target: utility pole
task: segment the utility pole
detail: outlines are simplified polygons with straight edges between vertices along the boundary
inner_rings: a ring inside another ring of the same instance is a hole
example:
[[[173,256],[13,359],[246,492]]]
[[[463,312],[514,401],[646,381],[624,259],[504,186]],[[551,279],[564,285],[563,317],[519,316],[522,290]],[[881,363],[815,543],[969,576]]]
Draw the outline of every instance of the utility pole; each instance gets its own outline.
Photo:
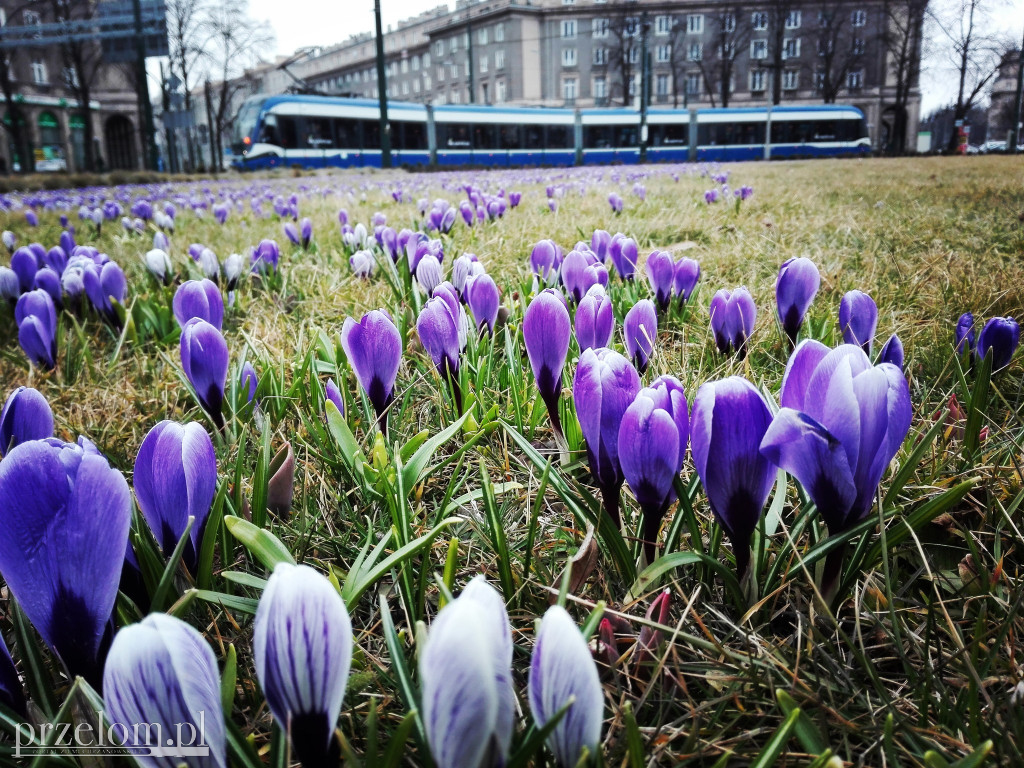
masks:
[[[157,153],[154,134],[154,123],[152,106],[148,90],[148,82],[146,68],[145,38],[143,34],[141,0],[133,0],[134,23],[136,46],[136,72],[138,107],[144,128],[140,133],[142,138],[141,146],[144,161],[143,166],[151,170],[155,170],[157,166]]]
[[[210,162],[209,171],[216,173],[221,170],[220,163],[220,154],[218,144],[215,140],[213,106],[211,84],[209,79],[206,79],[204,86],[205,106],[208,137],[208,141],[210,152]]]
[[[639,162],[644,163],[647,158],[647,143],[648,137],[647,114],[647,105],[650,74],[648,48],[648,37],[650,24],[647,11],[643,11],[641,19],[641,72],[640,95],[640,124],[639,147]]]
[[[475,69],[473,51],[473,31],[471,19],[467,18],[467,61],[469,94],[469,103],[472,104],[476,102],[475,93]],[[471,9],[467,9],[467,14],[471,13]]]
[[[163,64],[161,61],[160,66],[160,73],[162,104],[165,133],[165,139],[167,146],[167,171],[171,173],[176,173],[178,169],[177,165],[175,143],[173,130],[170,123],[170,88],[164,72]]]
[[[1022,143],[1021,127],[1022,115],[1022,99],[1024,99],[1024,42],[1023,40],[1019,56],[1019,60],[1016,91],[1012,115],[1012,122],[1011,141],[1008,149],[1011,154],[1017,153],[1017,146]]]
[[[378,77],[379,123],[380,143],[382,155],[382,168],[392,168],[390,129],[387,110],[387,89],[384,50],[384,40],[382,28],[380,0],[375,0],[374,7],[376,30],[376,65]]]

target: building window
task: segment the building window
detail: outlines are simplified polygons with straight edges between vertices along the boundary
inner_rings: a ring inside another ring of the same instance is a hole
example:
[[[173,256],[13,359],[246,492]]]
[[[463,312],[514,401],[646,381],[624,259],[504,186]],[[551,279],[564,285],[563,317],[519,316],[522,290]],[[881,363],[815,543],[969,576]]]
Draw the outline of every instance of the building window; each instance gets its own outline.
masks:
[[[820,92],[824,90],[825,82],[825,74],[824,70],[818,69],[814,74],[814,84],[815,90]]]
[[[669,95],[669,78],[667,74],[657,74],[656,79],[656,96],[662,97]]]
[[[460,90],[456,89],[451,92],[450,103],[453,104],[461,104],[461,95]]]
[[[70,88],[76,88],[80,85],[76,68],[73,66],[64,68],[63,72],[64,84]]]
[[[686,81],[685,85],[686,89],[686,94],[689,96],[695,96],[701,94],[701,76],[696,73],[691,73],[686,76]]]
[[[495,51],[494,56],[494,66],[495,70],[500,70],[504,69],[504,50],[500,49]]]
[[[561,59],[563,67],[575,67],[577,64],[577,51],[575,47],[563,49]]]
[[[494,38],[495,42],[504,42],[505,38],[505,28],[504,23],[497,23],[494,28]]]
[[[574,19],[570,20],[563,20],[561,24],[561,35],[562,39],[575,39],[577,34],[577,21]]]
[[[408,81],[403,81],[401,88],[403,97],[409,95],[409,85]]]
[[[690,61],[699,61],[702,59],[703,51],[703,44],[698,42],[692,42],[688,44],[687,59]]]
[[[767,12],[753,12],[751,18],[751,26],[753,30],[758,31],[766,30],[768,26],[768,16]]]
[[[784,90],[795,90],[798,88],[799,80],[799,70],[793,69],[787,69],[783,71],[782,86]]]
[[[638,90],[638,81],[639,79],[637,75],[632,75],[629,82],[628,87],[628,93],[629,97],[635,97]]]
[[[862,87],[863,73],[861,69],[855,69],[848,72],[847,79],[847,87],[850,89],[858,89]]]
[[[464,63],[464,75],[467,79],[470,74],[471,62],[467,59]]]
[[[704,16],[701,14],[691,14],[687,16],[687,32],[691,34],[702,34],[704,30]]]
[[[454,54],[458,51],[459,45],[459,35],[454,37],[450,38],[449,42],[450,52]]]
[[[575,0],[562,0],[562,5],[568,6],[571,5],[575,5]]]
[[[670,33],[672,28],[672,20],[671,16],[665,15],[660,15],[656,17],[655,28],[657,35],[666,35]]]
[[[800,54],[800,38],[788,38],[784,40],[783,53],[783,59],[789,59],[798,58]]]
[[[867,21],[867,13],[863,10],[854,10],[851,15],[851,22],[853,27],[862,27],[866,25]]]
[[[658,45],[656,51],[656,61],[660,63],[665,63],[671,60],[671,45]]]
[[[608,38],[609,30],[609,20],[606,18],[596,18],[592,20],[592,37],[598,39]]]
[[[833,39],[818,38],[817,43],[817,51],[819,56],[825,56],[833,52]]]
[[[735,58],[735,43],[731,41],[726,43],[723,45],[719,45],[717,50],[718,58],[731,60]]]
[[[426,91],[430,91],[432,87],[432,83],[431,78],[428,74],[423,74],[423,89]]]
[[[404,74],[408,73],[409,69],[409,63],[408,59],[403,59],[401,62],[401,72]]]
[[[413,83],[413,91],[415,94],[419,94],[421,89],[421,85],[419,80],[414,80]]]
[[[438,67],[437,72],[437,77],[440,83],[445,80],[446,72],[444,65]]]
[[[32,78],[34,83],[37,84],[44,85],[48,83],[46,63],[38,60],[31,63]]]
[[[766,84],[766,72],[762,69],[754,69],[750,71],[749,81],[750,79],[750,91],[755,92],[760,92],[765,90]]]
[[[855,55],[863,55],[865,52],[865,40],[862,38],[854,38],[852,45],[852,53]]]
[[[30,10],[25,10],[23,13],[23,20],[25,25],[29,26],[41,24],[41,17],[38,12]]]
[[[607,65],[608,59],[608,50],[602,47],[593,49],[593,64],[597,66],[602,66]]]
[[[479,64],[479,69],[480,73],[488,73],[488,56],[484,55],[480,57]]]
[[[578,82],[574,76],[569,78],[564,78],[562,82],[562,90],[563,98],[567,101],[573,101],[577,98],[578,88],[577,86]]]
[[[434,47],[435,49],[435,55],[438,57],[442,57],[444,54],[444,40],[437,40]]]
[[[636,35],[639,29],[639,20],[635,17],[628,17],[625,21],[624,30],[626,37],[632,37]]]
[[[450,76],[452,80],[457,80],[459,75],[458,72],[458,65],[455,61],[450,64]]]
[[[796,29],[800,28],[802,19],[802,12],[799,10],[792,10],[787,13],[785,21],[785,29]]]
[[[479,29],[478,34],[478,40],[479,44],[483,45],[487,45],[489,41],[489,28],[485,27]]]
[[[595,99],[603,99],[607,98],[607,82],[605,76],[594,77],[593,84],[593,95]]]
[[[506,101],[506,83],[504,79],[499,79],[495,81],[495,99],[496,103],[502,103]]]
[[[424,53],[422,56],[422,65],[424,70],[428,69],[431,64],[431,59],[429,51]]]
[[[639,64],[639,59],[640,47],[633,45],[628,50],[628,62],[631,64]]]
[[[721,18],[721,24],[723,31],[731,33],[735,31],[736,27],[736,18],[734,13],[726,13]]]
[[[757,40],[752,40],[751,45],[750,58],[756,60],[762,60],[767,58],[767,40],[761,39]]]
[[[411,60],[411,67],[413,72],[419,71],[420,67],[420,59],[418,56],[414,56]]]

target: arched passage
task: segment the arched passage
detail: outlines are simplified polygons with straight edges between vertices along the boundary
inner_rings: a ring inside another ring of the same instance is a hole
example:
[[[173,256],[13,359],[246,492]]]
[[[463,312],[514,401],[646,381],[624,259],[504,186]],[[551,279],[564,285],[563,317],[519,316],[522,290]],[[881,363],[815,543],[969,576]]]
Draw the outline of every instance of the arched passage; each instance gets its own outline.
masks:
[[[110,169],[125,170],[133,170],[137,168],[134,127],[130,119],[122,115],[113,115],[106,121],[105,130],[105,140],[107,159],[107,165]]]

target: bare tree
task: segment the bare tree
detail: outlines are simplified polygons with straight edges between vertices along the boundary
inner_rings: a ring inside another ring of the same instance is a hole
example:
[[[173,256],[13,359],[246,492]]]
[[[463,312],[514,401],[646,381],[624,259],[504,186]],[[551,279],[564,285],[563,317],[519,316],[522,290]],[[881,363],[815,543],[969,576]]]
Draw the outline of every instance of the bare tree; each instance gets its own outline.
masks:
[[[184,107],[187,114],[192,111],[192,90],[198,81],[194,76],[199,70],[206,53],[205,44],[207,37],[204,13],[206,4],[201,0],[167,0],[167,27],[170,71],[181,81],[184,94]],[[191,127],[187,132],[187,143],[190,167],[195,168],[195,158],[194,135]]]
[[[212,123],[216,155],[212,160],[217,170],[223,170],[223,160],[224,134],[230,130],[238,111],[237,96],[244,91],[247,85],[245,70],[259,59],[259,53],[273,45],[273,34],[265,23],[249,19],[247,11],[247,3],[236,0],[214,0],[206,11],[207,42],[205,49],[209,57],[210,79],[218,79],[211,87],[214,113]]]
[[[84,125],[84,157],[85,169],[89,171],[99,170],[94,144],[95,133],[90,113],[90,105],[98,74],[103,63],[102,48],[95,40],[79,39],[60,43],[59,47],[65,71],[65,85],[76,98]],[[97,0],[42,0],[37,4],[43,7],[48,6],[55,22],[97,19],[100,4]]]
[[[902,154],[906,148],[908,117],[908,105],[911,93],[918,84],[920,73],[922,30],[929,0],[885,0],[882,11],[882,24],[881,43],[888,57],[889,75],[895,86],[895,97],[893,103],[893,124],[886,151],[892,154]]]
[[[20,63],[20,50],[16,47],[5,49],[0,55],[0,89],[5,99],[7,118],[2,123],[19,158],[22,172],[29,173],[34,170],[34,158],[32,154],[26,117],[20,101],[16,97],[18,90],[16,73]],[[35,5],[33,0],[29,0],[19,6],[7,10],[8,18],[12,18]]]
[[[633,95],[630,88],[635,75],[640,67],[640,19],[636,12],[636,7],[630,4],[618,3],[611,9],[608,33],[610,41],[608,60],[609,71],[617,73],[623,106],[628,106]],[[609,83],[610,100],[615,98],[615,83]]]
[[[844,3],[831,0],[822,0],[818,7],[817,29],[814,39],[816,43],[820,78],[820,89],[824,103],[835,103],[846,82],[849,72],[857,67],[863,60],[866,48],[866,38],[858,37],[851,22],[852,9]]]
[[[771,72],[772,90],[772,105],[778,105],[781,101],[783,90],[783,74],[789,54],[786,47],[786,34],[787,24],[792,13],[798,12],[795,0],[769,0],[766,6],[768,17],[768,63],[766,67]]]
[[[686,79],[692,65],[686,40],[686,25],[684,20],[680,18],[674,18],[670,36],[670,54],[669,65],[672,77],[673,108],[678,108],[681,94],[684,106],[688,104],[688,95],[686,91]]]
[[[1001,52],[1006,46],[985,29],[987,4],[981,0],[952,0],[939,9],[932,8],[930,12],[947,45],[946,50],[948,61],[958,80],[958,90],[953,112],[954,122],[963,120],[997,74]],[[954,131],[949,140],[948,149],[954,151],[960,138]]]
[[[745,51],[750,39],[749,14],[743,12],[741,6],[736,5],[723,8],[709,16],[712,35],[710,39],[715,49],[709,54],[704,51],[699,63],[703,78],[712,97],[712,107],[714,107],[714,91],[718,91],[721,105],[724,109],[729,106],[732,82],[736,68],[736,63],[740,54]]]

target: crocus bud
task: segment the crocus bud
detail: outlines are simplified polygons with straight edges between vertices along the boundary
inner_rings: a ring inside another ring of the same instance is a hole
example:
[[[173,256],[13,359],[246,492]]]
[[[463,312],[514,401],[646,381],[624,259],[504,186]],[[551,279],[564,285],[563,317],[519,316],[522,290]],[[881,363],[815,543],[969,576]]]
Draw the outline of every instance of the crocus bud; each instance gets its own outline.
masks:
[[[240,385],[241,389],[245,394],[247,399],[247,403],[251,403],[254,399],[258,386],[258,378],[255,370],[251,362],[245,361],[241,368],[240,379]]]
[[[237,253],[232,253],[223,262],[222,269],[224,277],[227,282],[227,287],[229,291],[233,291],[243,271],[244,261],[243,257]]]
[[[608,195],[608,202],[613,213],[617,214],[622,212],[624,206],[624,202],[621,196],[614,192]]]
[[[897,334],[893,334],[887,341],[880,351],[878,361],[880,363],[890,363],[894,365],[902,371],[904,367],[904,349],[902,343]]]
[[[39,260],[31,249],[27,247],[23,247],[17,249],[12,256],[10,262],[10,267],[18,276],[20,291],[23,292],[30,290],[34,281],[35,275],[40,266]]]
[[[67,249],[61,246],[55,246],[48,251],[42,261],[47,266],[53,270],[60,276],[66,267],[68,262],[68,254],[74,247],[73,241],[69,241],[71,248]],[[62,234],[62,241],[65,239]],[[64,235],[69,234],[65,232]]]
[[[227,344],[222,334],[217,328],[201,318],[192,318],[183,326],[180,341],[180,353],[182,365],[186,377],[196,391],[197,397],[202,407],[211,417],[218,428],[223,428],[222,408],[229,358]]]
[[[820,286],[820,275],[816,266],[810,259],[800,257],[789,259],[782,264],[779,271],[776,284],[777,313],[789,340],[794,347],[806,313]]]
[[[665,251],[654,251],[648,256],[645,266],[649,282],[656,295],[656,300],[660,309],[664,312],[668,308],[673,292],[675,272],[675,265],[670,254]]]
[[[623,325],[623,329],[625,345],[630,358],[641,375],[646,371],[657,337],[657,317],[654,304],[648,299],[641,299],[627,312]]]
[[[4,403],[0,416],[0,456],[4,455],[17,445],[30,441],[44,439],[53,435],[54,427],[54,419],[51,408],[43,395],[35,389],[22,386],[12,391]]]
[[[0,571],[10,591],[47,645],[55,651],[71,675],[83,675],[93,686],[99,686],[103,663],[103,642],[114,607],[131,518],[130,492],[124,478],[89,444],[77,445],[50,438],[17,444],[0,462],[0,528],[6,532],[0,539]]]
[[[159,231],[154,234],[153,241],[153,249],[160,250],[165,252],[169,250],[169,241],[165,233],[161,231]]]
[[[304,767],[327,765],[330,755],[337,764],[337,747],[332,735],[343,703],[353,652],[353,638],[350,618],[342,598],[329,580],[308,566],[279,563],[269,579],[258,606],[253,629],[253,652],[257,675],[270,709],[282,730],[289,734],[294,752]]]
[[[253,272],[264,274],[269,271],[277,273],[280,256],[280,251],[276,242],[269,239],[263,239],[256,247],[253,251],[251,258]]]
[[[590,288],[578,305],[575,316],[575,333],[580,351],[610,346],[614,331],[615,323],[612,302],[602,286],[596,285]]]
[[[570,317],[563,298],[552,289],[546,289],[536,296],[527,307],[522,325],[525,344],[540,394],[547,407],[556,434],[560,437],[562,433],[558,410],[558,401],[562,385],[562,374],[568,350],[571,332]]]
[[[488,333],[493,333],[495,321],[497,317],[500,300],[500,294],[498,288],[493,279],[487,273],[479,275],[473,275],[468,278],[465,287],[466,301],[480,330],[486,325]]]
[[[4,230],[1,237],[3,244],[7,249],[9,253],[13,253],[17,240],[15,234],[9,230]]]
[[[52,370],[56,364],[56,338],[57,324],[56,309],[52,299],[46,291],[38,289],[22,294],[15,307],[15,318],[18,328],[19,343],[31,363],[44,370]]]
[[[293,222],[290,221],[283,224],[283,232],[287,238],[292,244],[296,245],[300,244],[299,232],[296,226]]]
[[[627,359],[609,348],[584,349],[577,366],[573,384],[573,396],[582,433],[586,441],[588,461],[593,479],[601,490],[606,511],[618,527],[620,493],[624,477],[619,459],[618,438],[622,417],[642,387],[639,376]]]
[[[25,219],[28,226],[33,227],[37,227],[39,222],[37,214],[32,210],[30,209],[25,211]]]
[[[220,278],[220,264],[215,253],[210,248],[203,248],[197,260],[204,275],[208,279],[215,282]]]
[[[458,410],[461,412],[461,396],[458,383],[459,357],[461,349],[459,334],[459,316],[454,313],[450,303],[440,296],[435,296],[426,302],[417,320],[417,331],[421,342],[441,377],[447,380],[452,387]]]
[[[868,295],[858,290],[848,292],[842,297],[839,313],[839,322],[845,344],[858,344],[869,356],[871,351],[878,318],[878,309],[873,299]]]
[[[220,690],[221,686],[216,658],[201,634],[183,621],[164,613],[152,613],[140,622],[123,628],[113,638],[102,688],[113,733],[125,733],[128,737],[125,747],[144,768],[161,768],[170,762],[179,764],[183,762],[191,768],[227,768],[226,736]],[[209,747],[209,755],[186,758],[154,758],[155,749],[166,745],[152,743],[152,734],[190,734],[193,744],[201,743]],[[152,724],[153,728],[139,729],[141,723]],[[135,742],[145,732],[147,741]]]
[[[775,466],[760,453],[760,446],[772,419],[771,411],[760,392],[745,378],[735,376],[707,383],[700,387],[694,402],[691,424],[691,444],[694,463],[713,513],[732,543],[739,577],[743,578],[749,565],[751,536],[756,527],[776,476]]]
[[[554,605],[549,608],[541,622],[532,656],[528,684],[530,707],[538,727],[543,728],[564,706],[569,705],[565,714],[548,737],[546,742],[560,768],[575,768],[584,752],[596,756],[599,748],[604,705],[604,697],[597,670],[586,641],[573,620],[562,606]]]
[[[148,271],[158,280],[167,284],[173,275],[171,263],[167,253],[163,250],[154,248],[145,254],[145,264]]]
[[[110,261],[105,263],[100,267],[95,266],[83,272],[83,280],[86,293],[94,309],[102,315],[111,325],[116,325],[120,322],[113,306],[113,300],[123,307],[127,294],[127,282],[124,272],[115,262]]]
[[[609,248],[612,237],[607,231],[598,229],[594,232],[591,239],[591,249],[602,263],[607,262],[609,255]]]
[[[459,597],[444,607],[433,621],[419,659],[424,728],[431,753],[438,768],[462,768],[504,765],[507,759],[515,717],[515,698],[511,677],[512,645],[511,630],[502,597],[479,575],[466,588]],[[475,627],[472,633],[465,631],[468,626]]]
[[[440,262],[435,258],[428,256],[425,258],[421,258],[415,270],[415,274],[417,282],[422,290],[427,296],[431,296],[435,288],[443,282],[443,274]]]
[[[996,371],[1005,367],[1009,364],[1020,342],[1020,328],[1018,322],[1012,317],[997,317],[988,320],[978,336],[977,348],[979,357],[983,359],[991,353],[992,357],[992,370]]]
[[[172,302],[173,313],[180,327],[184,327],[187,322],[194,318],[200,318],[212,325],[218,330],[222,330],[224,310],[223,300],[217,285],[211,281],[205,278],[201,280],[190,280],[183,283],[178,287]]]
[[[624,280],[632,280],[634,276],[638,257],[638,249],[636,241],[621,234],[616,234],[612,239],[609,245],[609,254],[619,277]]]
[[[326,400],[332,402],[336,407],[341,415],[344,416],[345,410],[344,400],[340,391],[332,378],[328,380],[325,386],[325,394]]]
[[[195,575],[205,525],[216,493],[217,473],[216,457],[211,439],[203,427],[195,422],[183,425],[166,419],[153,427],[142,442],[134,464],[133,484],[138,506],[166,557],[173,552],[186,528],[190,516],[194,520],[182,558],[189,571]]]
[[[973,358],[975,342],[974,321],[973,314],[969,312],[961,315],[957,322],[955,332],[955,341],[957,354],[962,355],[966,350]]]
[[[717,347],[723,355],[735,351],[743,358],[746,353],[746,342],[753,331],[757,312],[753,299],[746,287],[741,287],[731,292],[721,288],[713,297],[709,308],[711,329],[715,338]]]
[[[34,285],[34,289],[43,290],[50,296],[56,308],[60,309],[62,305],[62,289],[60,276],[52,269],[48,267],[43,267],[36,274]]]
[[[532,249],[530,259],[530,266],[533,274],[547,281],[550,272],[557,267],[557,263],[558,252],[557,247],[553,241],[548,238],[537,243]]]
[[[0,299],[6,300],[10,304],[15,304],[21,293],[21,288],[18,276],[16,272],[8,267],[0,266]]]
[[[374,310],[364,315],[358,322],[349,317],[345,320],[341,333],[341,341],[350,365],[376,412],[383,433],[387,432],[385,412],[392,401],[395,382],[402,354],[402,342],[400,333],[388,313],[383,310]]]

